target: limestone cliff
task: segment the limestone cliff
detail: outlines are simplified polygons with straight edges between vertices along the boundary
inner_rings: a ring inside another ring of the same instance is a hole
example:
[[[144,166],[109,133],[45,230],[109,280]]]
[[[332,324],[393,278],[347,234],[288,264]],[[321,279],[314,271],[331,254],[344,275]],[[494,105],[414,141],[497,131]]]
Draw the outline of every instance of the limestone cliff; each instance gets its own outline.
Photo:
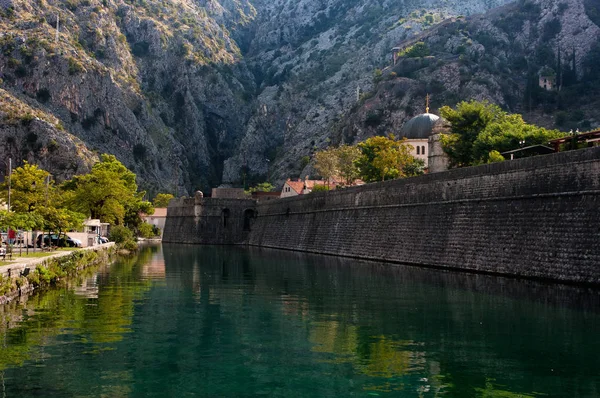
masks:
[[[306,157],[331,143],[352,142],[371,135],[396,131],[407,118],[423,111],[425,93],[432,94],[433,108],[471,98],[488,99],[512,111],[524,112],[530,121],[584,129],[600,123],[595,92],[597,73],[591,66],[599,57],[599,8],[593,0],[521,0],[511,4],[504,0],[297,0],[0,0],[0,88],[4,97],[0,126],[0,156],[37,161],[55,175],[66,178],[87,168],[98,152],[113,153],[140,177],[140,185],[151,192],[170,191],[180,195],[220,184],[282,179],[307,173]],[[535,89],[539,72],[551,69],[559,79],[562,91],[546,92]],[[423,42],[428,55],[408,51],[417,42]],[[396,65],[392,65],[392,46],[401,54]],[[68,161],[49,154],[52,147],[55,154],[69,154]]]
[[[153,191],[184,191],[195,187],[215,185],[220,182],[223,159],[233,154],[233,145],[251,111],[248,104],[254,89],[254,80],[242,61],[238,46],[230,37],[227,30],[208,15],[204,8],[191,1],[132,1],[110,0],[28,1],[10,0],[0,5],[3,16],[0,20],[0,75],[3,89],[10,95],[28,104],[37,111],[57,117],[65,131],[81,139],[91,151],[113,153],[140,177],[142,186]],[[1,126],[0,156],[20,159],[25,147],[10,143],[22,143],[28,133],[28,128],[13,129],[5,121]],[[50,162],[47,166],[53,174],[56,166]],[[69,150],[58,143],[60,153]]]

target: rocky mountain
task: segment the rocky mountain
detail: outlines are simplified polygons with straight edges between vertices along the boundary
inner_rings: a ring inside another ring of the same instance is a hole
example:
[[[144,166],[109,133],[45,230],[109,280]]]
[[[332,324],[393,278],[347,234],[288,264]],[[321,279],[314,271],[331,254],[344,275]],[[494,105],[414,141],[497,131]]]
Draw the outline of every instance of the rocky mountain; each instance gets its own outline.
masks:
[[[509,4],[506,0],[294,0],[0,0],[0,157],[36,161],[60,179],[86,170],[100,152],[113,153],[140,177],[140,185],[150,191],[186,193],[226,183],[274,180],[311,173],[307,160],[314,150],[334,143],[355,141],[371,135],[395,131],[411,116],[423,112],[425,93],[432,94],[433,108],[471,98],[488,99],[512,111],[523,112],[530,121],[567,127],[594,127],[600,120],[594,88],[598,73],[592,66],[598,54],[600,8],[595,0],[521,0]],[[541,71],[555,75],[561,90],[545,91],[536,85]],[[393,66],[392,47],[399,58]]]

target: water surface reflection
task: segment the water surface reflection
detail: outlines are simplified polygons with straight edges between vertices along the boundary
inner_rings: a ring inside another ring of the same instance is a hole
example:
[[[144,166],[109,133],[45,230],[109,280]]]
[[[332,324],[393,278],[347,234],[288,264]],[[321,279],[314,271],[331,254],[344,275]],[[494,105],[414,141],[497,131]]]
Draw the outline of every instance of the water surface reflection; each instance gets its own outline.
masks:
[[[600,330],[599,291],[559,285],[547,285],[488,276],[461,274],[271,250],[167,245],[145,249],[138,257],[108,266],[71,288],[52,291],[2,309],[4,320],[0,364],[6,396],[124,396],[397,396],[416,397],[453,396],[457,397],[600,396],[598,371],[600,348],[596,333]]]

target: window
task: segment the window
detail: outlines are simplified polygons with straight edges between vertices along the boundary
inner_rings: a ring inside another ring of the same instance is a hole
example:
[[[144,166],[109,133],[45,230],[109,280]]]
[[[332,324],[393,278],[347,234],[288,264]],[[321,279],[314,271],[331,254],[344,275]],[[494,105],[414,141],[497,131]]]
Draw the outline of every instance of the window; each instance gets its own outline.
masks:
[[[255,217],[255,213],[252,209],[248,209],[244,211],[244,218],[243,231],[250,231],[251,229],[251,220]]]
[[[417,152],[416,152],[418,156],[420,153],[420,148],[421,147],[417,146]]]
[[[222,210],[222,217],[223,227],[227,227],[228,219],[230,216],[230,210],[226,208]]]
[[[424,156],[425,152],[425,146],[422,146],[421,152]]]

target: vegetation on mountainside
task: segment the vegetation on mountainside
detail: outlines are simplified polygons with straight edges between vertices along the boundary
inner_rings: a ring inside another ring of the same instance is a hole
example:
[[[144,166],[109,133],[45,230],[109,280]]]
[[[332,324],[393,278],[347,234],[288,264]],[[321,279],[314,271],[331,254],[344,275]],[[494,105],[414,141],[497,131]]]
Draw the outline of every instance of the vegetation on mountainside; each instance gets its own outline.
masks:
[[[412,59],[405,53],[414,47],[410,45],[400,52],[397,64],[373,79],[378,85],[372,100],[365,103],[366,115],[364,126],[378,134],[389,129],[393,125],[385,115],[393,115],[405,111],[408,115],[415,113],[414,107],[405,104],[416,96],[424,97],[426,93],[433,94],[432,108],[437,108],[444,104],[453,105],[470,98],[486,98],[509,111],[523,113],[527,119],[564,129],[587,130],[598,125],[600,117],[596,104],[600,88],[600,69],[596,67],[600,59],[600,44],[594,43],[589,51],[585,44],[583,49],[560,43],[577,41],[577,37],[590,23],[580,19],[580,27],[566,29],[563,25],[570,12],[568,3],[559,4],[551,18],[546,18],[548,11],[539,4],[529,0],[521,0],[483,18],[460,19],[439,24],[418,38],[427,47],[429,58]],[[540,75],[554,76],[556,83],[552,91],[539,86]],[[594,21],[595,15],[600,15],[600,8],[585,0],[586,14]],[[412,82],[415,88],[407,89],[407,82]],[[346,139],[354,136],[346,132]]]
[[[486,102],[471,101],[461,102],[454,109],[448,106],[443,106],[440,110],[441,116],[451,123],[451,134],[443,137],[442,143],[445,151],[449,155],[451,167],[460,167],[480,164],[498,160],[498,153],[515,149],[520,147],[541,144],[546,144],[552,139],[564,136],[564,134],[556,130],[548,130],[540,127],[525,123],[520,115],[507,113],[497,106]]]
[[[470,98],[487,98],[512,112],[524,112],[565,129],[587,129],[600,121],[594,102],[600,88],[600,74],[597,67],[600,49],[591,51],[581,63],[579,49],[559,48],[558,43],[572,43],[576,29],[564,29],[569,17],[576,15],[567,3],[557,4],[548,15],[539,2],[521,0],[488,16],[449,19],[466,10],[483,10],[503,3],[495,0],[455,3],[434,2],[424,10],[415,2],[361,2],[356,0],[275,4],[261,8],[257,26],[243,28],[258,15],[249,1],[217,2],[214,8],[201,2],[149,0],[71,0],[67,1],[12,1],[13,8],[2,10],[0,48],[3,86],[11,95],[11,100],[23,103],[2,115],[6,125],[27,135],[37,117],[83,138],[93,151],[113,153],[141,177],[150,192],[174,192],[182,184],[187,191],[220,183],[223,175],[234,181],[275,179],[306,164],[306,157],[331,138],[332,126],[356,130],[333,142],[352,142],[356,136],[382,135],[417,110],[414,99],[433,93],[432,108]],[[47,144],[17,139],[12,153],[29,153],[30,160],[42,158]],[[553,69],[562,89],[546,92],[536,83],[541,69]],[[344,124],[353,115],[343,116],[356,103],[356,109],[367,103],[360,122]],[[598,7],[594,1],[584,0],[586,14],[597,24]],[[391,48],[404,42],[399,63],[390,68]],[[95,104],[95,90],[112,100]],[[249,149],[255,153],[246,163],[239,160]],[[62,28],[55,43],[57,17]],[[371,86],[378,83],[383,96]],[[367,74],[376,69],[372,82]],[[242,164],[243,173],[232,170]],[[252,102],[260,97],[261,107]]]

